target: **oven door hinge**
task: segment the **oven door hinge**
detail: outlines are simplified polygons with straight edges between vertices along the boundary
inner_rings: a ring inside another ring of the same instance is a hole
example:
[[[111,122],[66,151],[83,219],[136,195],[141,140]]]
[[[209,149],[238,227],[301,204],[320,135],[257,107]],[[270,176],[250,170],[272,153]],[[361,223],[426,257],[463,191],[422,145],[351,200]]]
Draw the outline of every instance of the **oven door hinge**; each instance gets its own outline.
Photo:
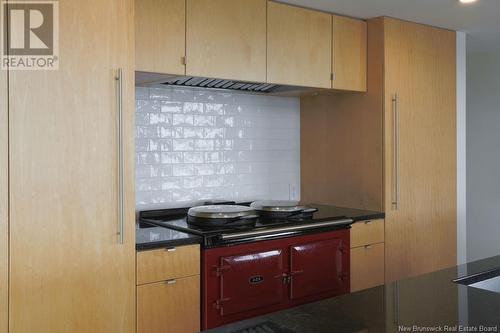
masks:
[[[348,274],[344,273],[338,275],[338,279],[341,281],[346,281],[349,276]]]
[[[274,276],[274,278],[280,278],[282,279],[282,283],[285,284],[289,284],[291,281],[291,277],[290,275],[286,273],[284,273]]]
[[[227,298],[219,298],[221,299],[217,299],[213,304],[214,308],[219,311],[219,313],[222,317],[224,314],[223,307],[223,303],[228,301],[231,299]]]
[[[229,270],[231,266],[229,265],[221,265],[219,266],[214,266],[215,275],[218,277],[222,276],[223,272]]]

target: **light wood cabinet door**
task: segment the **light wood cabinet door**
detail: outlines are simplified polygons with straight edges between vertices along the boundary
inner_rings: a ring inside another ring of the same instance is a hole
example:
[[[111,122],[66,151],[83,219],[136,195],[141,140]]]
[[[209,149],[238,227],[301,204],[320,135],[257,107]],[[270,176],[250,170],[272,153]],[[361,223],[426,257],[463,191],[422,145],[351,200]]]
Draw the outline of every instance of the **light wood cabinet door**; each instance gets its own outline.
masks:
[[[369,288],[384,284],[384,243],[379,243],[377,244],[372,244],[351,249],[350,257],[351,267],[350,275],[351,287],[351,292]]]
[[[386,279],[390,281],[429,272],[456,265],[456,36],[455,32],[392,19],[384,19],[385,42],[385,131],[386,153],[385,157],[386,201]]]
[[[384,222],[383,218],[378,220],[374,220],[360,221],[352,224],[350,232],[350,247],[352,248],[376,243],[380,243],[384,242]]]
[[[199,332],[200,328],[200,275],[138,286],[137,289],[137,333],[192,333]]]
[[[134,115],[134,43],[133,18],[134,4],[132,0],[95,0],[77,1],[61,0],[59,4],[60,34],[59,38],[60,62],[58,71],[9,71],[10,216],[10,332],[40,332],[61,333],[114,332],[133,333],[135,329],[135,220],[133,123]],[[123,123],[125,220],[123,245],[119,243],[118,196],[118,164],[117,131],[118,103],[117,68],[123,68]]]
[[[139,71],[155,73],[185,75],[185,67],[183,61],[185,54],[185,22],[186,18],[185,14],[186,0],[135,0],[135,44],[136,56],[135,69]]]
[[[333,78],[332,83],[332,88],[341,90],[358,91],[366,91],[367,57],[367,25],[365,21],[341,16],[333,15],[333,44],[332,67]]]
[[[186,54],[187,58],[186,71],[187,75],[249,81],[265,82],[266,78],[266,0],[187,0],[186,44]]]
[[[8,225],[8,103],[7,105],[8,98],[7,71],[0,69],[0,333],[7,333],[8,313]],[[0,8],[0,17],[4,17]]]
[[[139,285],[163,280],[200,274],[200,245],[190,245],[184,246],[137,252],[137,284]]]
[[[325,13],[268,1],[267,48],[267,81],[271,83],[323,88],[331,88],[332,38],[332,15]]]

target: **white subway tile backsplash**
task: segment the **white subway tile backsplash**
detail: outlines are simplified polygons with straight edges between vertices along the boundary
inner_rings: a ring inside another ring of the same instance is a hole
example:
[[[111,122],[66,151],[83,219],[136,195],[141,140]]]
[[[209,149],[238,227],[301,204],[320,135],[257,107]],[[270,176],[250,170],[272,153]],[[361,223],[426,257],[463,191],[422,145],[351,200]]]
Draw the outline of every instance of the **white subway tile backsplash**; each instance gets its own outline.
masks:
[[[206,162],[204,157],[206,155],[202,152],[185,152],[183,153],[184,163],[197,164]]]
[[[136,88],[136,209],[175,207],[211,199],[223,199],[240,201],[263,199],[297,199],[300,192],[300,106],[299,98],[279,97],[212,90],[161,86]]]
[[[173,117],[173,126],[178,126],[176,127],[185,126],[193,126],[194,124],[194,116],[192,115],[178,114],[174,114]]]
[[[190,151],[194,150],[195,144],[195,140],[191,139],[174,139],[173,142],[173,150],[176,151]]]
[[[171,114],[159,113],[150,113],[149,116],[149,124],[152,125],[160,124],[171,125],[172,123],[172,118],[173,118]]]
[[[182,152],[164,152],[166,153],[161,153],[161,163],[164,164],[175,164],[182,163],[183,161],[183,157]]]
[[[168,113],[182,113],[183,111],[183,103],[181,102],[161,102],[160,107],[161,112]]]

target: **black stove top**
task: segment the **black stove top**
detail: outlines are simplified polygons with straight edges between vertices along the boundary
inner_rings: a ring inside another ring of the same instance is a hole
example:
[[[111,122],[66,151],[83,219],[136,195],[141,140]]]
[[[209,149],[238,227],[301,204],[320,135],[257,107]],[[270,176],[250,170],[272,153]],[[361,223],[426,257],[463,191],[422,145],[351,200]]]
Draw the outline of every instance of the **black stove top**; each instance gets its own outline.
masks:
[[[270,219],[259,219],[254,226],[237,226],[209,227],[205,228],[188,223],[187,218],[187,214],[188,208],[142,211],[139,215],[141,224],[159,226],[201,236],[203,240],[202,246],[205,248],[217,247],[230,245],[292,236],[300,234],[331,230],[343,228],[348,228],[351,224],[357,220],[376,218],[383,217],[383,213],[331,206],[308,204],[307,207],[317,208],[319,210],[311,214],[293,216],[287,219],[276,220]]]

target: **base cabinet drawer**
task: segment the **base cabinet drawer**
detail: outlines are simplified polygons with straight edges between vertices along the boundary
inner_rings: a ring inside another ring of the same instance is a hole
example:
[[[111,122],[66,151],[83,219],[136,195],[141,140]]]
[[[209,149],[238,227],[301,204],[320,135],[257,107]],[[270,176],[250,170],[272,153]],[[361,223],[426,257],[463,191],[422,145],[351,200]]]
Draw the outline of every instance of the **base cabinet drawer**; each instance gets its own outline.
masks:
[[[192,333],[200,331],[200,275],[148,284],[137,287],[137,333]]]
[[[383,242],[378,244],[368,245],[351,249],[351,292],[370,288],[384,284],[384,246]]]
[[[154,250],[137,252],[137,284],[139,285],[177,278],[200,274],[200,249],[199,245],[190,245]]]
[[[383,218],[378,220],[370,220],[357,222],[352,225],[350,233],[350,247],[353,248],[370,244],[383,243],[385,238],[384,235],[384,222]]]

